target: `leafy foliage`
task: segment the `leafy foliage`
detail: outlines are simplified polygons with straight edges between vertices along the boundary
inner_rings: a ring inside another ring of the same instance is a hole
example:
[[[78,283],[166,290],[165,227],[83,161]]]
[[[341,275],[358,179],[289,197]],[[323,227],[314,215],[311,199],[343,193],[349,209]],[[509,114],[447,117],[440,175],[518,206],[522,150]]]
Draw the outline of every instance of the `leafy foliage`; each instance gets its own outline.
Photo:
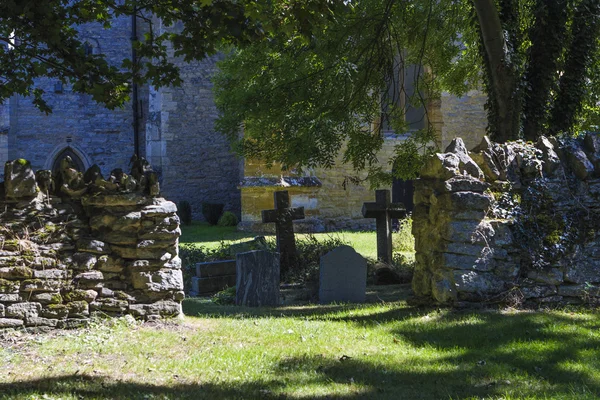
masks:
[[[229,211],[225,211],[222,216],[219,218],[218,223],[219,226],[236,226],[238,223],[238,219],[235,214]]]
[[[224,45],[244,46],[257,41],[266,40],[276,32],[294,31],[307,36],[313,27],[331,19],[337,9],[346,7],[345,3],[327,0],[289,1],[272,2],[267,0],[252,1],[220,0],[211,1],[181,0],[170,2],[158,0],[78,0],[74,1],[54,0],[9,0],[0,2],[0,104],[13,94],[31,96],[36,106],[47,113],[51,111],[41,88],[36,85],[36,78],[48,77],[72,84],[73,92],[90,94],[94,99],[110,108],[122,106],[129,98],[131,83],[151,82],[154,86],[177,85],[181,83],[179,72],[170,55],[181,56],[187,61],[198,60],[215,53]],[[102,54],[88,54],[79,27],[93,22],[109,30],[116,18],[129,18],[135,14],[140,23],[146,24],[147,32],[143,38],[134,38],[132,44],[137,54],[135,58],[124,60],[121,65],[110,65]],[[161,24],[153,25],[159,19]]]
[[[332,22],[314,31],[310,41],[298,34],[277,36],[244,49],[232,50],[229,58],[220,64],[221,72],[215,79],[217,105],[222,114],[216,127],[237,143],[237,148],[244,156],[270,163],[282,163],[283,169],[294,168],[333,167],[339,150],[343,148],[343,161],[351,164],[355,170],[368,170],[370,178],[380,181],[389,180],[376,155],[383,143],[384,135],[381,111],[383,105],[388,111],[386,118],[398,136],[406,134],[408,128],[404,122],[405,110],[396,103],[404,82],[399,81],[398,70],[411,65],[427,65],[428,73],[421,74],[416,93],[410,101],[415,107],[437,98],[442,87],[451,87],[455,93],[463,93],[477,81],[478,71],[472,62],[477,49],[470,50],[459,42],[461,28],[469,20],[462,11],[464,3],[455,1],[423,2],[406,2],[365,0],[351,3],[351,7],[338,14]],[[423,154],[434,151],[435,134],[429,122],[424,130],[413,132],[409,140],[398,148],[398,154],[411,155],[413,163],[399,162],[399,173],[405,178],[414,178]],[[392,81],[399,90],[388,95],[388,87]],[[243,125],[244,137],[238,137]]]

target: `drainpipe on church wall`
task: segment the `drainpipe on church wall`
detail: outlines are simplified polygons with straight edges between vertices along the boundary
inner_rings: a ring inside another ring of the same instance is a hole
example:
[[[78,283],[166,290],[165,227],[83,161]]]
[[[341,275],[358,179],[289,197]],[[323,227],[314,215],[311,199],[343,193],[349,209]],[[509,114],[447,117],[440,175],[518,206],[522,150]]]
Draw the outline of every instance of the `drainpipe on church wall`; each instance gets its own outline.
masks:
[[[138,85],[136,81],[138,75],[137,56],[137,51],[135,48],[135,44],[138,40],[137,31],[137,5],[134,0],[133,6],[131,39],[132,45],[132,59],[133,71],[132,94],[133,129],[134,139],[134,151],[136,156],[140,157],[139,128],[138,99]]]

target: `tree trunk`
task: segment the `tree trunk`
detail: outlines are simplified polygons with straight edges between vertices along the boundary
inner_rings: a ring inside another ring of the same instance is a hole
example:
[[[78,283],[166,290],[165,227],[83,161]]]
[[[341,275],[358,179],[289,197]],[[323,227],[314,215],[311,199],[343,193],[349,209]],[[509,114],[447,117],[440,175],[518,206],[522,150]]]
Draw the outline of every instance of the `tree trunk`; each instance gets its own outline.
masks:
[[[493,115],[488,115],[492,136],[494,140],[501,143],[510,140],[517,139],[519,132],[519,103],[516,91],[516,79],[514,70],[508,61],[506,52],[507,46],[498,9],[494,0],[472,0],[478,18],[484,52],[488,65],[487,72],[490,89],[488,95],[495,106],[492,111]]]

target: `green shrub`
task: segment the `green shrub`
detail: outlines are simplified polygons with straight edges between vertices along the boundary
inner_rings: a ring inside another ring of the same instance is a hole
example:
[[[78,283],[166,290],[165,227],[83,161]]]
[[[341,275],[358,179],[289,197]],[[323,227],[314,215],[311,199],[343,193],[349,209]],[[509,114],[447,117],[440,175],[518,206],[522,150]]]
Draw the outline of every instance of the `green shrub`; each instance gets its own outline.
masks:
[[[238,222],[238,219],[235,214],[229,211],[227,211],[219,218],[218,223],[219,226],[237,226]]]
[[[202,203],[202,213],[207,222],[211,225],[216,225],[223,212],[224,204],[218,203]]]
[[[211,301],[217,304],[224,305],[231,305],[235,304],[236,292],[236,287],[229,287],[217,293],[211,297]]]
[[[177,206],[178,212],[179,217],[182,223],[186,225],[190,225],[192,221],[192,209],[190,203],[186,201],[180,201]]]
[[[318,282],[319,276],[320,257],[342,245],[348,244],[338,237],[328,236],[327,239],[319,241],[314,235],[308,235],[303,239],[297,240],[296,245],[298,265],[291,270],[287,271],[282,271],[281,281],[287,283],[299,283]]]
[[[415,240],[412,234],[412,219],[411,217],[400,220],[400,224],[399,231],[393,234],[392,238],[393,244],[393,250],[396,252],[415,252]]]

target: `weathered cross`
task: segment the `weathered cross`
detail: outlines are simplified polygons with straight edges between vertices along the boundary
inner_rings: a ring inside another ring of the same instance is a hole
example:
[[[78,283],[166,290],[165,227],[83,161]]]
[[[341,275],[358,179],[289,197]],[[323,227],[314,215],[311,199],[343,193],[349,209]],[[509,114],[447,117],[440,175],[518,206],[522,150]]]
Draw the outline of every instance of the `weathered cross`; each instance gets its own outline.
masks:
[[[280,266],[282,271],[287,271],[296,265],[296,248],[293,227],[293,220],[304,219],[304,207],[290,207],[289,195],[287,191],[275,191],[274,196],[275,210],[262,210],[262,223],[275,223],[276,227],[276,235],[277,249],[280,254]]]
[[[364,203],[362,209],[362,215],[366,218],[376,218],[377,240],[377,256],[379,260],[390,264],[392,260],[392,218],[403,218],[406,214],[405,206],[401,203],[390,203],[390,190],[376,190],[376,202],[372,203]]]

